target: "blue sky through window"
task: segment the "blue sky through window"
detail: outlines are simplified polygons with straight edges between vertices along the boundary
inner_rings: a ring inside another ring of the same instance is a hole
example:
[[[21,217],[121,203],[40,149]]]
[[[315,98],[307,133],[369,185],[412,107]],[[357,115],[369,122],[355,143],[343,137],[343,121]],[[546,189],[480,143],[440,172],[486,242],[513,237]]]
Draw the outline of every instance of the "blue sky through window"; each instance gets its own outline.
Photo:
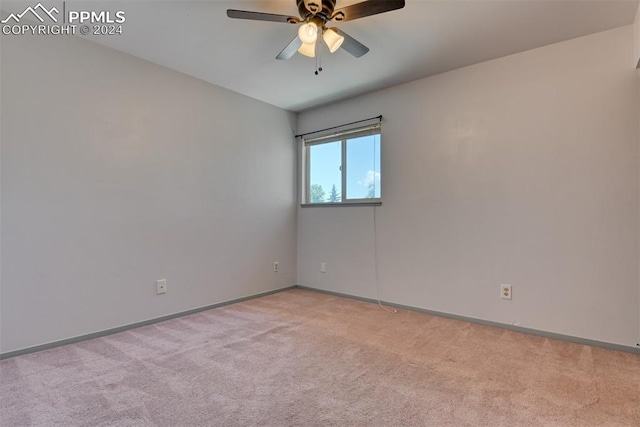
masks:
[[[372,135],[348,140],[346,160],[347,166],[347,198],[351,199],[372,198],[380,198],[380,139],[379,135]]]
[[[346,157],[347,174],[346,172],[347,195],[348,199],[364,199],[373,197],[379,198],[381,194],[380,189],[380,135],[371,135],[347,140]],[[338,201],[342,201],[342,174],[341,169],[342,141],[309,146],[310,153],[309,172],[310,181],[309,186],[311,192],[310,203],[328,202],[334,185],[339,196]],[[319,185],[322,189],[323,195],[320,201],[317,191]]]
[[[334,184],[339,195],[341,192],[341,142],[335,142],[310,146],[310,187],[312,191],[310,202],[314,203],[325,202],[330,195],[333,186]],[[313,185],[321,185],[323,192],[323,200],[313,200],[314,196],[313,189]]]

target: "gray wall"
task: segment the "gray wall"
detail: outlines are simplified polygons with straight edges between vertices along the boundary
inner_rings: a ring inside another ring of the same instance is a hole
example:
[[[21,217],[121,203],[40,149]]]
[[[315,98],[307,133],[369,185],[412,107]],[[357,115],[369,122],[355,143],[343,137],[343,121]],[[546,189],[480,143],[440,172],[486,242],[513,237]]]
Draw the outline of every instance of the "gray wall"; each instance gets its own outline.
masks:
[[[6,352],[89,333],[295,284],[296,242],[295,116],[282,110],[136,58],[74,37],[12,37],[2,37],[1,216],[2,250],[0,352]],[[168,294],[155,295],[155,280],[168,279]],[[272,261],[280,261],[280,273],[272,273]]]
[[[632,25],[464,68],[304,113],[299,116],[300,133],[381,114],[385,117],[383,128],[383,206],[376,208],[378,240],[379,298],[391,302],[633,347],[640,337],[639,312],[639,128],[638,80],[632,62],[634,45]],[[373,207],[342,207],[338,208],[306,208],[298,210],[298,285],[372,298],[376,297],[373,240]],[[513,285],[513,301],[499,299],[499,285],[504,283]],[[320,262],[327,262],[327,273],[320,273]]]
[[[640,7],[639,5],[637,12],[634,24],[634,43],[635,45],[633,61],[634,65],[640,68]]]
[[[633,59],[633,64],[640,70],[640,5],[639,5],[634,24],[634,35],[635,53]],[[636,70],[637,82],[637,92],[638,102],[640,106],[640,71],[637,71]],[[638,287],[639,285],[638,298],[638,304],[640,308],[640,281],[639,280]],[[640,309],[639,308],[638,328],[640,332]],[[638,264],[639,272],[640,270],[640,258]],[[638,338],[638,345],[640,345],[640,335]],[[640,110],[639,112],[639,116],[637,120],[640,122]],[[640,131],[640,125],[639,127],[639,133]],[[639,137],[640,139],[640,132]],[[639,219],[640,221],[640,214]],[[640,180],[640,174],[639,177]]]

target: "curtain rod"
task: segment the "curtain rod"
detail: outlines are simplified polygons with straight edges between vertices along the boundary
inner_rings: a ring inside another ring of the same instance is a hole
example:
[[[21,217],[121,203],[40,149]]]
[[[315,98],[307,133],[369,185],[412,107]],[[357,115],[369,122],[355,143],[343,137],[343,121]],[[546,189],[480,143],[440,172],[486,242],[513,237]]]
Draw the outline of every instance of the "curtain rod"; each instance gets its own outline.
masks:
[[[384,116],[380,115],[378,116],[369,118],[341,125],[315,131],[301,134],[294,136],[297,138],[306,136],[335,129],[343,127],[368,121],[375,119],[382,121],[383,117]]]

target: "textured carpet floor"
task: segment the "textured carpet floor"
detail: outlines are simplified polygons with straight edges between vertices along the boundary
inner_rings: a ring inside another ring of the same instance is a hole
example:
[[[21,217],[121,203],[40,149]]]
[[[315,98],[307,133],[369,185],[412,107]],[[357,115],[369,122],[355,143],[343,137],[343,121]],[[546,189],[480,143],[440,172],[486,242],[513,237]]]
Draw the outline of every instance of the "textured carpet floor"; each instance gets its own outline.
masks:
[[[377,305],[296,289],[81,343],[0,361],[0,426],[225,426],[248,425],[281,426],[343,425],[361,426],[640,426],[640,356],[574,344],[402,310],[395,314],[381,310]]]

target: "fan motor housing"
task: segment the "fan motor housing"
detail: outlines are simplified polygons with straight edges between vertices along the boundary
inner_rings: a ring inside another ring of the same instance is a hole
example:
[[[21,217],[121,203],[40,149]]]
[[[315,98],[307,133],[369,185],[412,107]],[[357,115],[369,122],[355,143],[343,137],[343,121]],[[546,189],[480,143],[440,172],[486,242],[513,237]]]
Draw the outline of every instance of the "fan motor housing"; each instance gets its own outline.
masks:
[[[309,5],[309,9],[308,10],[305,4],[305,0],[297,0],[297,4],[300,16],[304,19],[314,16],[318,17],[325,22],[331,18],[333,14],[335,6],[336,0],[321,0],[323,1],[306,0]],[[320,3],[322,6],[322,10],[317,10],[320,9]]]

